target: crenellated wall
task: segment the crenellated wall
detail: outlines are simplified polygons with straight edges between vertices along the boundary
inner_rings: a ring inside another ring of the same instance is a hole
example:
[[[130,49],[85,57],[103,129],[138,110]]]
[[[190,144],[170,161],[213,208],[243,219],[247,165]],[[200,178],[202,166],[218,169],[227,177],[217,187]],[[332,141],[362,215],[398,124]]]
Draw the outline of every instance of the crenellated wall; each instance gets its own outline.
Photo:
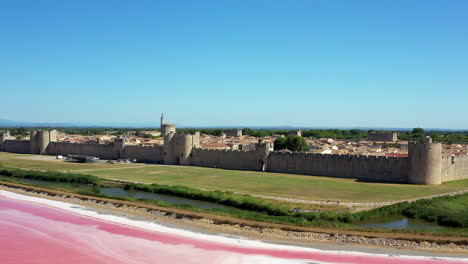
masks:
[[[352,178],[374,181],[395,182],[407,182],[408,176],[408,158],[373,156],[343,155],[311,154],[312,153],[297,153],[275,152],[270,152],[267,163],[267,171],[274,172],[321,176]]]
[[[159,163],[163,163],[164,161],[164,147],[162,146],[130,146],[128,145],[123,148],[123,158],[126,158],[135,159],[139,162]]]
[[[224,150],[205,149],[199,148],[193,148],[192,151],[192,165],[197,166],[220,168],[228,169],[247,170],[259,170],[260,166],[260,161],[257,156],[257,152],[255,151]]]
[[[441,176],[442,180],[442,182],[452,181],[457,180],[468,179],[468,157],[460,157],[454,156],[452,157],[442,158],[441,164],[442,170]]]
[[[81,155],[94,156],[103,159],[117,159],[121,158],[119,149],[114,146],[114,144],[88,144],[74,143],[54,142],[50,142],[46,150],[46,154],[53,155]]]
[[[29,154],[30,152],[30,141],[28,140],[5,140],[2,147],[2,151],[8,152],[19,153]]]

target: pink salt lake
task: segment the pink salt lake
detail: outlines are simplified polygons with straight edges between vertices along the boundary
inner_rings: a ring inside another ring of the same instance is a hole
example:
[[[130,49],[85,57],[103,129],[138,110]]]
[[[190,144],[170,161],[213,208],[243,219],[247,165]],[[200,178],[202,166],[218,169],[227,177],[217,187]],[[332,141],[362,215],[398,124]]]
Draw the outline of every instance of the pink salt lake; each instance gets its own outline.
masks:
[[[0,196],[0,264],[19,264],[23,263],[34,264],[66,263],[71,264],[85,263],[89,264],[108,263],[217,263],[367,263],[380,264],[387,263],[396,264],[419,263],[467,263],[463,260],[420,258],[324,251],[307,249],[298,247],[290,248],[286,246],[282,248],[276,245],[271,247],[257,247],[247,243],[234,244],[197,238],[196,234],[192,237],[183,236],[166,232],[158,232],[90,217],[39,203]]]

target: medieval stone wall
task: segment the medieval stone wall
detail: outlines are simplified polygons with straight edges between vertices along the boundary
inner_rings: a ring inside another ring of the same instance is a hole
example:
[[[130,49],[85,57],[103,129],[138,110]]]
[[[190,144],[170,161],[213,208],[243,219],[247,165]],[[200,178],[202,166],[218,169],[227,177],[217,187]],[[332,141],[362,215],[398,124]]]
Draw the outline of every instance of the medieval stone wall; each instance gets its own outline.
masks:
[[[257,152],[255,151],[224,150],[219,150],[196,148],[192,148],[192,165],[197,166],[220,168],[226,169],[247,170],[259,170],[260,166],[260,161],[257,156]]]
[[[53,155],[84,155],[97,157],[103,159],[117,159],[121,158],[119,149],[115,148],[113,144],[90,144],[72,143],[54,142],[50,142],[46,150],[46,154]]]
[[[160,146],[128,146],[128,145],[124,147],[123,152],[123,158],[137,159],[137,162],[160,163],[163,163],[164,159],[164,147]]]
[[[408,158],[372,156],[342,155],[333,155],[302,153],[294,153],[270,152],[267,162],[267,171],[274,172],[299,174],[319,176],[341,177],[348,178],[355,178],[363,180],[391,182],[407,182],[408,176]]]
[[[28,140],[5,140],[1,148],[0,149],[3,151],[7,152],[20,153],[29,154],[30,152],[30,141]]]
[[[442,158],[442,162],[441,160],[442,166],[442,173],[441,177],[442,182],[452,181],[457,180],[468,179],[468,157],[461,157],[456,156],[452,157]]]

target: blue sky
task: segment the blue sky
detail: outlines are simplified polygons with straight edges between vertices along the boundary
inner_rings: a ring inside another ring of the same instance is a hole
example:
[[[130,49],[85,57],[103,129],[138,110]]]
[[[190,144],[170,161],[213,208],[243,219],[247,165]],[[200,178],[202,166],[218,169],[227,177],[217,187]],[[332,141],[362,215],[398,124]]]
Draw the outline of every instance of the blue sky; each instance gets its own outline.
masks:
[[[164,111],[169,121],[186,126],[232,125],[249,126],[288,125],[292,126],[468,128],[468,1],[415,1],[411,0],[365,1],[300,0],[282,1],[265,0],[161,1],[151,0],[74,1],[0,0],[0,100],[2,107],[1,119],[42,122],[81,122],[158,123],[160,113]]]

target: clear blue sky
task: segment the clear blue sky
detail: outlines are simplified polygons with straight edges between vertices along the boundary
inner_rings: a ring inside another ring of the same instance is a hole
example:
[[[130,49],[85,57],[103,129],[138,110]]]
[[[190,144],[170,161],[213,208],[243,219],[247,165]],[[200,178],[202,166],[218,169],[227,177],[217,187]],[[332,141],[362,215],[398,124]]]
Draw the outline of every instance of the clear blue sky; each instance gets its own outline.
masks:
[[[0,119],[42,122],[94,122],[158,123],[160,113],[164,111],[170,122],[191,126],[226,125],[253,126],[278,125],[305,126],[326,126],[468,128],[468,1],[389,0],[369,1],[260,0],[166,1],[147,0],[77,1],[0,0]]]

